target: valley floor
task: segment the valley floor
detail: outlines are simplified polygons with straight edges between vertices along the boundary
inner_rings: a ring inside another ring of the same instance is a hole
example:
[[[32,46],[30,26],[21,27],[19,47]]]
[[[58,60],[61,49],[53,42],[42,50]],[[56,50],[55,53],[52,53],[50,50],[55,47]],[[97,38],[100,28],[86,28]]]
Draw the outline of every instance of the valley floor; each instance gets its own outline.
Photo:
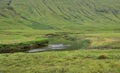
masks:
[[[57,38],[51,41],[53,41],[59,40],[56,42],[67,42],[63,38],[68,40],[79,40],[83,39],[84,44],[81,45],[85,46],[87,41],[84,41],[84,39],[88,39],[86,40],[90,41],[90,44],[88,43],[88,46],[83,47],[86,49],[76,49],[76,48],[71,50],[53,51],[42,52],[36,53],[26,53],[22,52],[14,53],[8,53],[0,54],[0,73],[120,73],[120,45],[120,33],[110,32],[101,32],[103,33],[97,32],[76,32],[78,31],[73,32],[69,31],[65,32],[53,31],[41,31],[21,31],[15,30],[13,31],[7,30],[3,31],[0,31],[0,40],[1,40],[0,44],[18,43],[21,42],[27,41],[34,40],[38,38],[46,37],[46,35],[51,37],[51,35],[56,37],[54,38]],[[87,47],[87,50],[86,48],[84,47]]]
[[[63,51],[53,51],[49,52],[33,53],[18,53],[0,54],[0,73],[120,73],[120,50],[97,50],[93,49],[95,50],[81,50]]]

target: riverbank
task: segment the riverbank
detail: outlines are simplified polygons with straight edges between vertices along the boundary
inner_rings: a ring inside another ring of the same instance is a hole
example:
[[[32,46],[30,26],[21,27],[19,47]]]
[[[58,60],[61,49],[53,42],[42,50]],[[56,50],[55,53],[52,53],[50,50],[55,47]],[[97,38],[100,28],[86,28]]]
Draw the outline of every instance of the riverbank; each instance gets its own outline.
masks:
[[[5,44],[0,44],[0,53],[9,53],[20,52],[24,52],[31,49],[36,48],[38,48],[48,45],[48,40],[46,39],[35,39],[37,40],[28,41],[19,43]]]

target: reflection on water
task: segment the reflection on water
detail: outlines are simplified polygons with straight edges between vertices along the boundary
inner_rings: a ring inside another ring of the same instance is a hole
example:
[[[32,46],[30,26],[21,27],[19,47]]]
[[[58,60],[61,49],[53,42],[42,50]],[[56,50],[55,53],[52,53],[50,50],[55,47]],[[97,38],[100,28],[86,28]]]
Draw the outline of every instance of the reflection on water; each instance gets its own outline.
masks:
[[[56,50],[57,49],[63,49],[69,47],[70,45],[58,44],[51,44],[47,46],[49,47],[47,48],[54,49]]]
[[[43,49],[39,48],[41,49],[34,49],[27,51],[30,53],[35,52],[39,52],[46,51],[48,49]]]
[[[35,49],[34,49],[27,51],[31,53],[34,52],[39,52],[51,50],[59,50],[66,49],[72,45],[70,45],[58,44],[50,44],[46,47]]]
[[[77,39],[73,41],[74,40],[63,39],[65,38],[58,38],[60,39],[56,38],[53,38],[49,40],[49,42],[48,46],[41,48],[34,49],[27,51],[30,52],[40,52],[45,51],[58,50],[65,50],[63,49],[68,50],[74,50],[81,49],[89,47],[91,43],[90,40],[84,39]]]

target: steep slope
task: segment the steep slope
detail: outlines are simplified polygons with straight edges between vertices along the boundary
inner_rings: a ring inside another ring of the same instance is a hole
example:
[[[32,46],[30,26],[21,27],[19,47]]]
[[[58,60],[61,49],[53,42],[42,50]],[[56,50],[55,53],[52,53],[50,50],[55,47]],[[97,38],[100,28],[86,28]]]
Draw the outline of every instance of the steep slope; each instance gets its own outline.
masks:
[[[0,27],[1,25],[0,29],[46,29],[65,29],[84,30],[90,31],[99,30],[110,30],[119,31],[120,29],[120,0],[0,0]]]

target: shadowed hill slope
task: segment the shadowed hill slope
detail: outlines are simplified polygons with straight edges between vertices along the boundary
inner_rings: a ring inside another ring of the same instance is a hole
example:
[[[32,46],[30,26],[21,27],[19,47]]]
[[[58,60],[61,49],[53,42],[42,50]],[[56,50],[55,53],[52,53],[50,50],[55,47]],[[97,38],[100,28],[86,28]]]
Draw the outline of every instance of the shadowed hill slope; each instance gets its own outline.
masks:
[[[47,30],[52,29],[66,29],[83,30],[91,31],[100,30],[110,30],[119,31],[120,29],[120,0],[0,0],[0,29],[10,29],[8,30],[15,29],[43,29]]]

